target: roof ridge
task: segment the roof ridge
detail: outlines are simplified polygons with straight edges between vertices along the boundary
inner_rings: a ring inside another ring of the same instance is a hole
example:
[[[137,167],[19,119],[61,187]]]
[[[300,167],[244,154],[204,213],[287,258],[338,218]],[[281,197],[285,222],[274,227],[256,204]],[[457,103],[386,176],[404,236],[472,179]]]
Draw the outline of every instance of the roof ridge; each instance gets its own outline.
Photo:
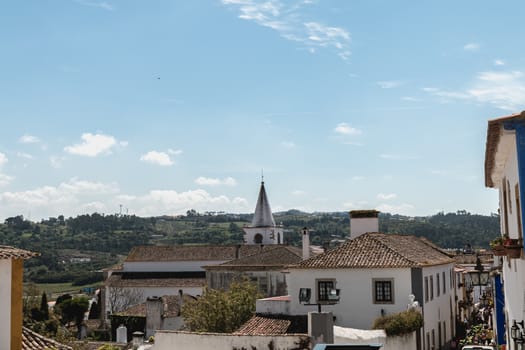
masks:
[[[390,251],[396,254],[404,259],[411,264],[419,265],[419,262],[415,261],[412,259],[408,257],[384,242],[376,239],[376,240],[381,246],[386,247],[386,250]],[[399,234],[390,234],[390,236],[396,235],[399,236],[408,236],[415,237],[415,236]],[[389,236],[385,233],[377,232],[377,234],[381,234],[384,237]]]

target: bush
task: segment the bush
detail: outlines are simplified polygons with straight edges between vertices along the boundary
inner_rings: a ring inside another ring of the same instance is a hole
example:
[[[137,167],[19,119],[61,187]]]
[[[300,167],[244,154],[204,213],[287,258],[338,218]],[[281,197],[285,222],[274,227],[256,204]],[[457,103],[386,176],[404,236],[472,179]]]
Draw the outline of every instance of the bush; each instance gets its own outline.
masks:
[[[384,329],[388,336],[398,336],[408,334],[413,332],[419,329],[423,326],[423,317],[421,313],[415,310],[409,310],[398,313],[384,316],[380,317],[375,320],[372,329]]]

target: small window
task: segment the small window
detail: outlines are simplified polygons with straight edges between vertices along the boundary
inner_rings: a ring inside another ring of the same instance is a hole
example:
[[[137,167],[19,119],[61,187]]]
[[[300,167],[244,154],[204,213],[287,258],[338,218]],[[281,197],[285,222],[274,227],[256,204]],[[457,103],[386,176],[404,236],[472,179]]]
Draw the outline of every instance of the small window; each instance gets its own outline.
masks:
[[[393,286],[393,279],[373,279],[373,285],[374,293],[373,295],[374,299],[374,303],[378,304],[389,303],[394,303]]]
[[[445,294],[446,292],[446,275],[444,270],[442,273],[442,293]]]
[[[254,236],[254,243],[257,244],[261,244],[263,242],[263,238],[262,234],[258,233]]]
[[[437,285],[436,292],[436,296],[439,297],[440,293],[440,276],[438,272],[436,275],[436,287]]]
[[[430,293],[430,300],[433,300],[434,296],[434,289],[433,276],[430,276],[430,287],[429,285]]]
[[[322,303],[323,302],[329,302],[330,300],[329,298],[331,290],[335,289],[335,280],[331,279],[329,280],[317,280],[317,301]]]
[[[429,291],[428,276],[425,276],[424,279],[425,296],[425,302],[428,302],[429,300]]]
[[[431,350],[430,347],[430,334],[428,331],[426,334],[426,350]]]
[[[265,294],[268,293],[268,281],[267,277],[259,277],[258,281],[259,291]]]

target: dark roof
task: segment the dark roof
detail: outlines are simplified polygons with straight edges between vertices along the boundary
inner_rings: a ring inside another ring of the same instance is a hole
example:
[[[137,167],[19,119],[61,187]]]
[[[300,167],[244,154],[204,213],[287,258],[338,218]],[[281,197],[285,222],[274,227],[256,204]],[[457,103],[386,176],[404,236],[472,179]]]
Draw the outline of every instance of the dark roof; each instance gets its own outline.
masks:
[[[257,268],[257,267],[266,269],[271,268],[281,268],[287,265],[299,263],[302,259],[302,253],[301,249],[295,247],[282,245],[268,245],[263,247],[260,251],[252,255],[233,260],[217,265],[205,266],[205,269],[210,270],[210,269],[217,270],[228,269],[238,267],[247,268],[252,267]]]
[[[163,310],[162,317],[167,318],[176,317],[180,315],[181,304],[180,303],[180,295],[165,295],[160,298],[163,305]],[[146,302],[133,306],[123,311],[115,314],[121,316],[146,317]],[[184,303],[196,300],[196,298],[188,294],[183,294]]]
[[[204,287],[206,283],[206,278],[128,278],[123,278],[123,275],[117,274],[112,274],[106,281],[106,285],[112,287],[176,287],[180,288],[197,287]]]
[[[158,262],[183,261],[227,261],[240,257],[254,254],[260,249],[260,245],[175,245],[171,246],[138,246],[134,247],[126,258],[125,262],[143,262],[154,261]]]
[[[356,218],[377,218],[379,213],[379,211],[375,210],[353,210],[349,212],[351,218],[355,219]]]
[[[301,315],[294,316],[290,315],[281,315],[257,314],[240,327],[234,334],[241,335],[266,335],[289,334],[308,334],[307,323],[307,315]]]
[[[426,239],[408,235],[376,233],[366,233],[356,238],[347,241],[338,247],[316,256],[303,261],[299,264],[288,266],[291,268],[313,268],[317,269],[338,268],[405,268],[429,266],[453,263],[454,261],[450,256]]]
[[[0,259],[27,259],[40,255],[39,253],[29,251],[9,246],[0,245]]]
[[[251,227],[272,227],[276,226],[270,206],[266,193],[264,185],[264,180],[261,185],[257,202],[255,210],[253,219],[252,220]]]
[[[488,123],[486,146],[485,157],[485,185],[490,188],[494,187],[492,176],[494,170],[498,165],[496,161],[496,155],[503,127],[503,123],[507,121],[514,120],[525,120],[525,111],[521,111],[523,112],[507,116],[506,116],[491,120]]]
[[[72,350],[72,347],[59,343],[54,340],[45,337],[29,329],[30,328],[23,327],[22,332],[22,350]]]

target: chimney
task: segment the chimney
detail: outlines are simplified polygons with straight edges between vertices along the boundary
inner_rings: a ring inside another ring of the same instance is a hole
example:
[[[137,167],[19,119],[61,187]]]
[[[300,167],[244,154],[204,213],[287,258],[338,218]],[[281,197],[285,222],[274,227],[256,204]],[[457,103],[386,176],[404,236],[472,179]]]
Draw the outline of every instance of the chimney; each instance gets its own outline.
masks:
[[[148,338],[154,335],[155,331],[161,329],[162,325],[162,318],[164,307],[162,298],[157,296],[147,297],[146,304],[146,337]]]
[[[302,257],[304,261],[310,257],[310,242],[309,231],[307,227],[304,227],[302,230]]]
[[[354,239],[363,234],[369,232],[379,232],[379,226],[378,217],[379,211],[375,210],[354,210],[349,212],[350,218],[350,239]]]

